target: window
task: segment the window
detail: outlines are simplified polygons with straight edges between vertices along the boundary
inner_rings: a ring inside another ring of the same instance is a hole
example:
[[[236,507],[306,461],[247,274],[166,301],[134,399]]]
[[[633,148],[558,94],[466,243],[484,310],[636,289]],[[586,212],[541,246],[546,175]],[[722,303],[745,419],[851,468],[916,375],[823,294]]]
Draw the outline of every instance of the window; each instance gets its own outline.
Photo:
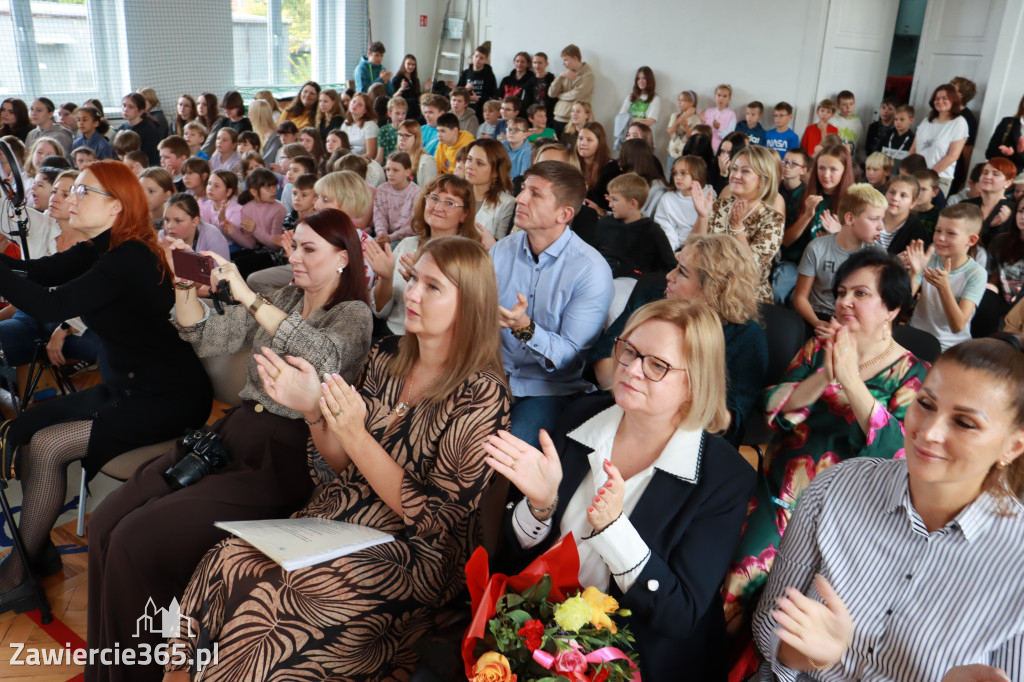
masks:
[[[231,0],[235,82],[238,87],[255,86],[263,87],[299,84],[311,79],[312,70],[311,61],[311,0]]]
[[[8,68],[0,69],[0,96],[16,96],[28,99],[43,94],[58,102],[68,99],[77,101],[90,97],[109,97],[123,89],[122,78],[116,69],[119,34],[108,25],[116,21],[117,11],[112,0],[0,0],[0,62]],[[94,49],[98,44],[105,47],[100,50]]]

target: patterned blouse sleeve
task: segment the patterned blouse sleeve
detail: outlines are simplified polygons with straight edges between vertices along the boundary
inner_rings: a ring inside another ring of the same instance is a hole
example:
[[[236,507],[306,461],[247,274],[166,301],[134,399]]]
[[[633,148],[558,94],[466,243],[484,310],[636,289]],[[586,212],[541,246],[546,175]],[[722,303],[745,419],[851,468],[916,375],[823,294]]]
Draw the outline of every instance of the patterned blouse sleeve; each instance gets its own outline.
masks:
[[[419,434],[423,438],[438,442],[436,460],[422,479],[406,470],[401,489],[404,519],[408,533],[443,543],[451,531],[463,522],[468,512],[476,509],[491,477],[492,469],[485,463],[482,445],[487,436],[508,427],[510,400],[507,390],[496,378],[484,373],[467,385],[455,399],[438,434]]]
[[[279,325],[271,343],[272,349],[281,356],[290,355],[302,357],[316,367],[318,374],[337,372],[348,381],[355,379],[364,365],[364,361],[370,348],[372,331],[372,315],[368,305],[360,301],[345,301],[323,312],[324,317],[317,320],[315,325],[301,316],[300,309],[293,310]]]
[[[903,424],[908,406],[914,400],[929,366],[908,353],[903,361],[896,363],[885,372],[879,385],[868,385],[876,400],[869,421],[869,427],[866,433],[861,428],[851,428],[849,432],[851,451],[863,456],[904,459],[904,428]]]
[[[824,369],[818,358],[821,347],[820,341],[815,338],[807,342],[794,358],[780,383],[767,389],[765,394],[766,416],[769,425],[776,430],[790,430],[805,420],[810,413],[810,405],[783,412],[783,407],[799,384],[809,376]]]
[[[244,306],[238,305],[223,306],[224,314],[220,315],[212,312],[209,305],[201,301],[206,310],[204,318],[191,327],[184,327],[178,324],[173,312],[171,318],[182,339],[191,343],[198,357],[211,357],[234,354],[247,344],[251,344],[252,336],[255,330],[255,321]]]
[[[773,259],[781,244],[784,228],[784,216],[774,209],[766,208],[757,215],[748,218],[744,221],[747,231],[749,248],[757,260],[762,273],[770,272]]]

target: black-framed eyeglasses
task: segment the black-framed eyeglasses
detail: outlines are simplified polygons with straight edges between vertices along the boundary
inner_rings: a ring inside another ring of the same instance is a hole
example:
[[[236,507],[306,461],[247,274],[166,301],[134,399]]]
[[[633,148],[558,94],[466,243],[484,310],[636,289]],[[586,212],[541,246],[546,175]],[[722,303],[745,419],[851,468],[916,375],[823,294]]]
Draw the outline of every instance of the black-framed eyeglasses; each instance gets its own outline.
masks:
[[[113,198],[113,195],[107,192],[84,184],[74,185],[71,189],[69,196],[72,194],[76,195],[80,199],[85,198],[88,192],[94,192],[109,197]]]
[[[630,366],[635,360],[640,359],[642,371],[645,377],[654,382],[659,382],[671,371],[686,371],[687,368],[679,368],[673,367],[668,363],[652,355],[641,354],[634,346],[624,339],[616,338],[613,347],[613,356],[621,365]]]

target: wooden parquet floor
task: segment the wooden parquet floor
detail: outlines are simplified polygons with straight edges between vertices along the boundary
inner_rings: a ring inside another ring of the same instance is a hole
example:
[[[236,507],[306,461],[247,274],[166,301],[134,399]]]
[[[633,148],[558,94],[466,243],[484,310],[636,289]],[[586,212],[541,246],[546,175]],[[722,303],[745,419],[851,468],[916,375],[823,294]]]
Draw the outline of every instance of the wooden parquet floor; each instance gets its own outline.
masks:
[[[87,552],[63,553],[66,546],[85,547],[86,540],[76,536],[74,521],[53,530],[52,535],[54,543],[62,548],[64,571],[43,581],[55,620],[53,624],[44,628],[38,624],[38,611],[19,615],[12,612],[0,615],[0,680],[23,680],[31,682],[62,682],[83,680],[83,666],[70,665],[11,666],[10,661],[16,650],[10,644],[19,642],[29,648],[57,650],[65,649],[65,640],[72,639],[70,646],[83,645],[86,634],[87,604]],[[71,631],[66,637],[58,621]]]
[[[51,534],[53,541],[61,550],[64,568],[62,573],[46,578],[43,582],[55,621],[47,626],[40,625],[38,611],[18,615],[11,611],[0,615],[0,680],[14,680],[30,682],[79,682],[84,679],[84,667],[71,664],[57,665],[10,665],[16,650],[10,646],[13,642],[24,644],[26,649],[35,648],[55,651],[63,649],[69,644],[71,649],[85,646],[87,627],[87,537],[76,536],[76,523],[72,521],[54,529]],[[212,423],[221,417],[230,406],[216,400],[207,423]],[[84,379],[82,385],[75,384],[80,390],[90,384]]]

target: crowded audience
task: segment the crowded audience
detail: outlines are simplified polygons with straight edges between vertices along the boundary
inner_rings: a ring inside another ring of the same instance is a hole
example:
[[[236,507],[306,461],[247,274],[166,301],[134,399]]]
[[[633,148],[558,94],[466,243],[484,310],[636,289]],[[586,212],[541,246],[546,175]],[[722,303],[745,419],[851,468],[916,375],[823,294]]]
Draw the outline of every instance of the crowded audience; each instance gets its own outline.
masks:
[[[609,592],[629,611],[639,668],[646,681],[680,680],[680,659],[693,680],[1024,680],[1024,593],[1011,573],[1020,562],[1024,437],[1024,324],[1024,102],[976,147],[977,119],[966,107],[978,88],[966,77],[934,85],[921,121],[907,103],[887,93],[875,122],[860,121],[849,89],[829,93],[802,122],[787,101],[733,101],[734,88],[656,93],[657,66],[639,65],[618,112],[594,110],[595,73],[576,44],[551,54],[522,52],[492,69],[490,43],[478,46],[456,82],[425,81],[412,54],[391,57],[374,41],[354,69],[352,89],[305,82],[281,102],[271,92],[177,93],[165,113],[150,86],[124,95],[116,122],[98,100],[57,104],[45,96],[0,101],[1,175],[24,186],[33,241],[0,235],[0,381],[17,396],[14,367],[43,361],[69,376],[98,366],[98,385],[22,408],[0,427],[2,475],[23,487],[19,531],[25,547],[0,561],[0,612],[26,610],[37,578],[61,573],[62,555],[48,538],[66,497],[68,464],[81,459],[90,477],[115,456],[201,428],[211,415],[211,384],[199,358],[247,354],[241,404],[206,428],[231,456],[204,477],[175,485],[167,474],[196,452],[187,438],[149,462],[100,503],[88,522],[88,646],[125,646],[149,600],[180,603],[184,627],[176,637],[145,633],[140,641],[187,654],[164,665],[86,665],[85,680],[406,679],[420,663],[416,643],[447,614],[466,611],[464,564],[485,536],[497,538],[491,569],[511,575],[570,533],[580,556],[579,583]],[[344,520],[391,534],[394,541],[290,572],[213,522],[289,518]],[[215,645],[220,657],[200,672],[195,653]],[[491,496],[507,503],[503,515],[485,513]]]

